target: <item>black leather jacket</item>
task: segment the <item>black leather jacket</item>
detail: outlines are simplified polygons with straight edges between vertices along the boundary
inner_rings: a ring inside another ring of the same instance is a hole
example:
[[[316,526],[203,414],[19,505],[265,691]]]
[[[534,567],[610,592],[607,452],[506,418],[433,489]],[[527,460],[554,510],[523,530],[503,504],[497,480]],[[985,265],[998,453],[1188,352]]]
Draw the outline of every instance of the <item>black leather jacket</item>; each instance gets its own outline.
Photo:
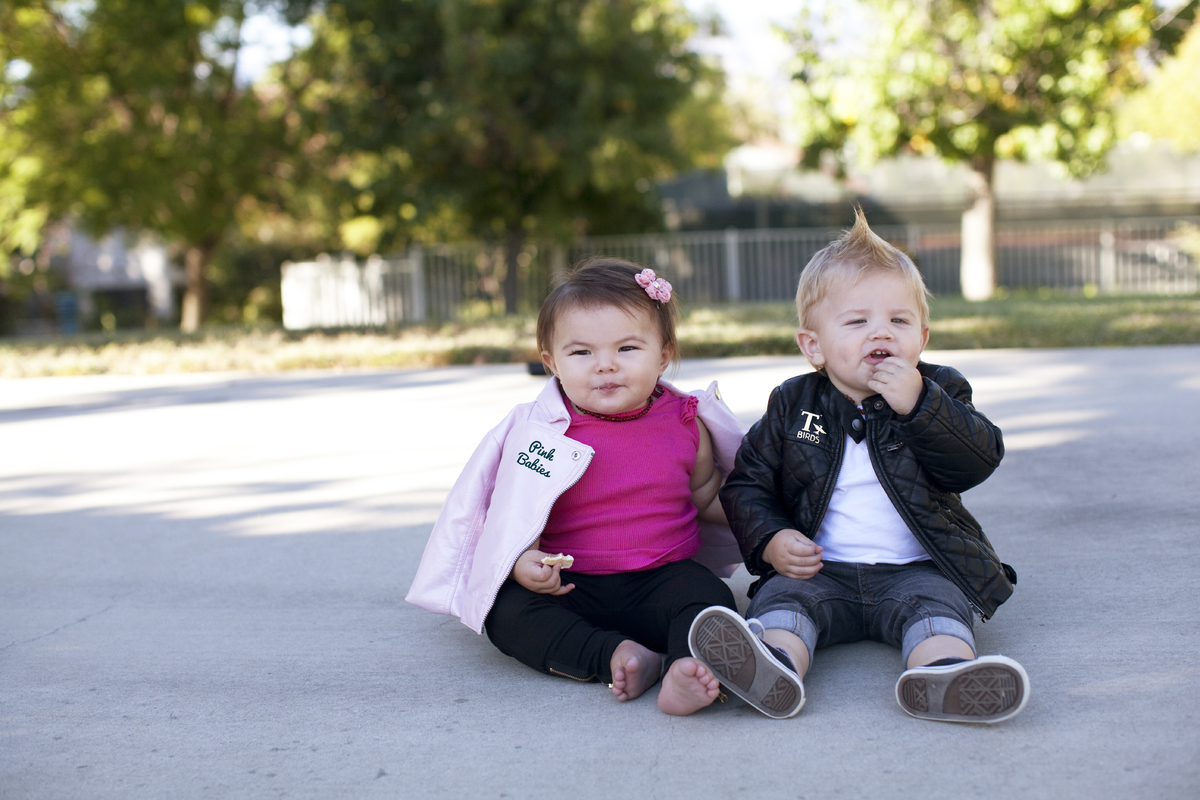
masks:
[[[766,543],[780,529],[793,528],[810,537],[815,536],[828,507],[841,466],[847,433],[857,442],[868,439],[871,462],[883,488],[913,534],[942,572],[962,590],[984,621],[1011,595],[1017,574],[1000,561],[980,526],[961,503],[959,493],[979,484],[995,470],[1004,454],[1000,430],[972,407],[970,385],[956,369],[921,363],[918,368],[924,379],[924,390],[910,415],[896,415],[879,394],[863,400],[864,421],[855,406],[822,373],[810,373],[788,380],[772,391],[766,414],[746,433],[720,498],[750,574],[762,576],[750,589],[751,597],[775,570],[761,559]]]

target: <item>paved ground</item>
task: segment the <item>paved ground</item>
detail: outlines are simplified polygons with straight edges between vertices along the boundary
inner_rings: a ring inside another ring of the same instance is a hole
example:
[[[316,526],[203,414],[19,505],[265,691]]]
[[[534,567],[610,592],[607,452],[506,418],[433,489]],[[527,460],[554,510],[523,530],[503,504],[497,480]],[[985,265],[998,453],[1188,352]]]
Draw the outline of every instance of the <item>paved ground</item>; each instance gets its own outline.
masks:
[[[1199,572],[1200,347],[1150,349],[958,352],[928,356],[960,367],[974,383],[979,407],[1004,428],[1009,452],[997,474],[965,498],[1000,552],[1021,573],[1016,595],[977,633],[982,650],[1016,656],[1033,677],[1031,703],[1023,715],[999,727],[956,726],[912,720],[891,699],[899,655],[883,646],[863,644],[821,650],[808,680],[809,704],[795,720],[771,721],[735,701],[682,720],[659,714],[652,693],[624,706],[599,687],[539,675],[503,656],[457,621],[421,611],[402,602],[442,498],[478,438],[513,404],[533,397],[541,382],[510,366],[402,372],[63,378],[0,382],[0,798],[313,797],[610,797],[616,794],[773,798],[1188,798],[1200,797],[1200,629],[1194,620]],[[725,398],[749,423],[761,413],[769,388],[801,367],[794,358],[687,362],[676,381],[689,389],[719,378]],[[741,571],[733,580],[738,595],[749,581]]]

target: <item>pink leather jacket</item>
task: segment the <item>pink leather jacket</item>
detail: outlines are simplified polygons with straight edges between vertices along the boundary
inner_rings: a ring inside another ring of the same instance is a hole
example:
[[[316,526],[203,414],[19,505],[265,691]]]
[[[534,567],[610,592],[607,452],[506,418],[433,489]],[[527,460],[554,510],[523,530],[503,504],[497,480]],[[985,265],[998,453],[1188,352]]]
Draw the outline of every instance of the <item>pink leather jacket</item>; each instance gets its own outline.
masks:
[[[481,442],[453,486],[438,517],[406,600],[433,612],[454,615],[478,634],[501,586],[517,560],[539,537],[555,500],[583,475],[595,451],[565,436],[570,419],[555,379],[551,378],[535,401],[517,406]],[[715,381],[705,390],[688,393],[698,397],[698,415],[710,432],[715,460],[722,473],[728,474],[746,429],[719,397]],[[726,578],[743,562],[737,542],[728,526],[701,523],[702,547],[695,560]],[[664,381],[659,381],[673,393],[685,394]]]

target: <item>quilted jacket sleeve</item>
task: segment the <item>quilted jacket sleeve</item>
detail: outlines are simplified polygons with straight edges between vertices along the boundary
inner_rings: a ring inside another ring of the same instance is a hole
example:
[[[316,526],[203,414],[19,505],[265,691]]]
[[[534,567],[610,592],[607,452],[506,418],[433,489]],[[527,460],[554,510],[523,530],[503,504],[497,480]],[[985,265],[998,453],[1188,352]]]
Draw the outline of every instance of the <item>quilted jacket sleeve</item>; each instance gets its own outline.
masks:
[[[780,479],[783,456],[783,421],[787,417],[781,390],[777,387],[772,392],[765,415],[749,429],[738,450],[733,469],[720,493],[723,508],[751,574],[760,574],[771,568],[759,562],[757,555],[766,541],[778,531],[795,525],[781,502]]]
[[[972,405],[972,387],[958,371],[949,367],[937,367],[932,375],[926,374],[924,380],[925,385],[921,400],[911,414],[897,420],[898,432],[931,479],[947,491],[960,493],[981,483],[997,468],[1004,454],[1002,432]]]

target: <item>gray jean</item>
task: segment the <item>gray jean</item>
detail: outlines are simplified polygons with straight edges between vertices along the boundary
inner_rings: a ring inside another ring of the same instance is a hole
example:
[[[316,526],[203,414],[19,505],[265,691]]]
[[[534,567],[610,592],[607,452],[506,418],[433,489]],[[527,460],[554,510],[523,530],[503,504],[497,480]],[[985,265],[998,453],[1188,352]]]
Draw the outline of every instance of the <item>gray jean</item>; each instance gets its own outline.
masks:
[[[800,638],[808,648],[810,660],[818,647],[864,640],[878,641],[900,648],[904,666],[915,646],[934,635],[949,635],[963,640],[975,651],[972,609],[962,592],[929,560],[900,565],[826,562],[814,578],[802,580],[773,575],[752,598],[746,617],[757,618],[764,628],[786,629]]]

